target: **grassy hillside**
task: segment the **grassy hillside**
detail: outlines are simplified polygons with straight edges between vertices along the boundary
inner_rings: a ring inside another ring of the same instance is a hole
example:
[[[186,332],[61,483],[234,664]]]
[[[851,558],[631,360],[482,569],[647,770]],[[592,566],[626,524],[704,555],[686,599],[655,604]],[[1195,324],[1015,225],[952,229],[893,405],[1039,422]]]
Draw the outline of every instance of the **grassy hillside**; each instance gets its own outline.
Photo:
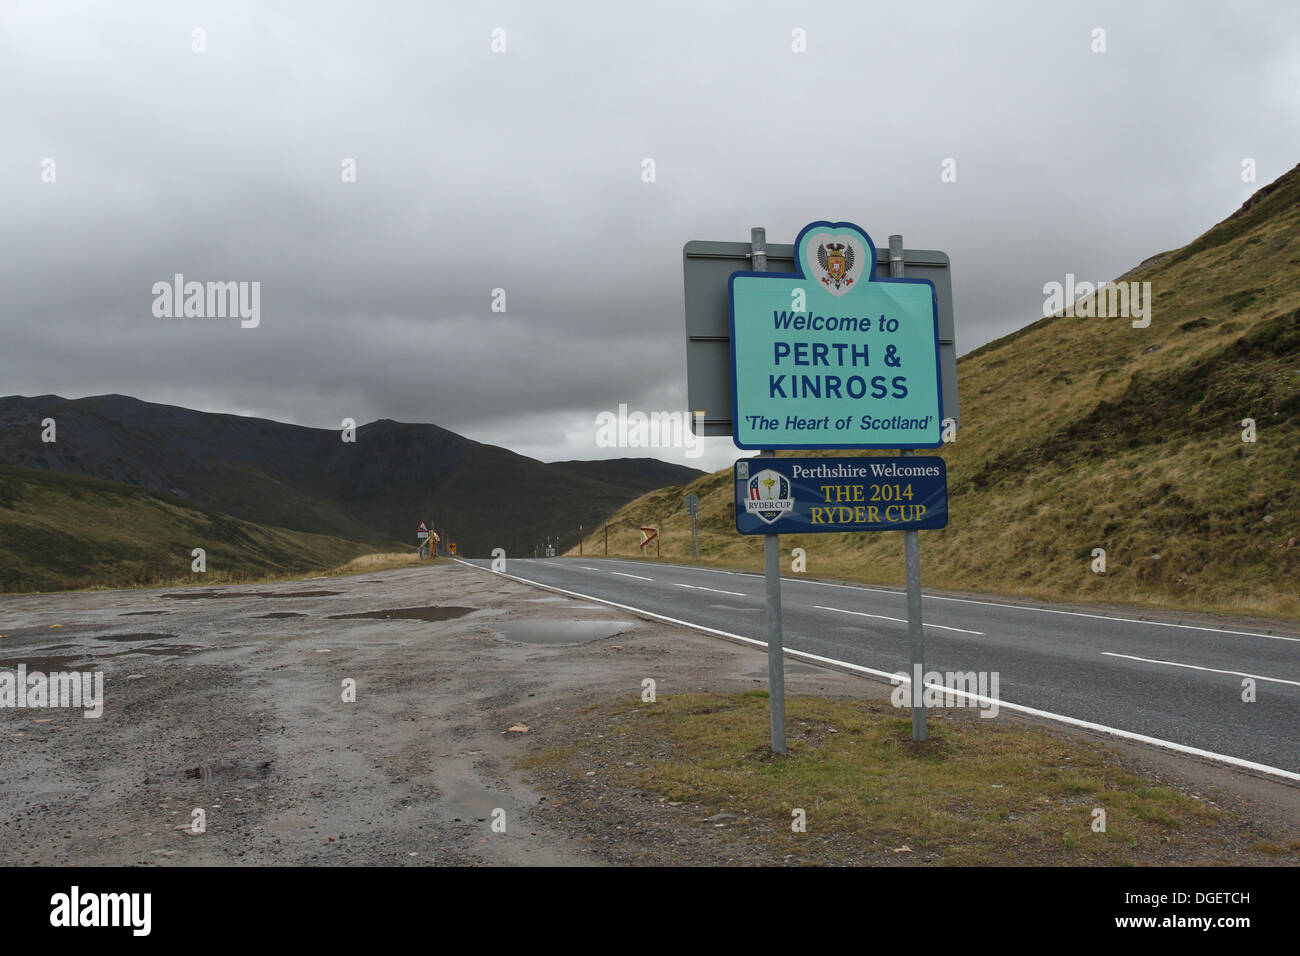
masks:
[[[486,555],[497,546],[512,554],[527,552],[548,537],[575,544],[579,525],[589,527],[635,497],[662,484],[694,479],[700,470],[650,459],[546,463],[470,440],[438,426],[382,420],[357,427],[354,442],[343,442],[339,431],[303,427],[249,417],[201,412],[114,395],[69,400],[52,396],[0,398],[0,465],[43,469],[137,486],[257,524],[366,542],[399,540],[414,545],[416,525],[430,519],[458,543],[461,554]],[[57,422],[57,441],[43,442],[41,422],[48,417]]]
[[[951,519],[947,530],[922,533],[923,580],[928,586],[986,590],[1068,600],[1115,601],[1300,616],[1300,224],[1300,166],[1256,194],[1241,210],[1182,249],[1154,256],[1121,279],[1152,283],[1151,326],[1135,330],[1127,318],[1048,317],[966,355],[958,363],[963,423],[956,442],[940,451],[948,463]],[[743,538],[734,529],[730,470],[642,496],[610,521],[610,554],[637,555],[637,525],[664,522],[663,555],[675,561],[689,556],[689,525],[680,501],[689,491],[701,495],[702,556],[707,562],[759,567],[762,559],[761,537]],[[806,548],[809,574],[886,584],[903,583],[902,535],[897,533],[782,537],[787,572],[790,547]],[[1092,549],[1107,549],[1107,574],[1092,573]],[[1241,420],[1257,422],[1257,442],[1243,443]],[[586,540],[586,554],[602,553],[603,535]]]
[[[0,592],[37,591],[94,586],[130,586],[165,582],[224,583],[283,573],[299,573],[336,567],[378,547],[359,542],[265,526],[198,509],[189,503],[125,484],[37,470],[0,466]],[[191,573],[192,549],[205,548],[207,573]]]

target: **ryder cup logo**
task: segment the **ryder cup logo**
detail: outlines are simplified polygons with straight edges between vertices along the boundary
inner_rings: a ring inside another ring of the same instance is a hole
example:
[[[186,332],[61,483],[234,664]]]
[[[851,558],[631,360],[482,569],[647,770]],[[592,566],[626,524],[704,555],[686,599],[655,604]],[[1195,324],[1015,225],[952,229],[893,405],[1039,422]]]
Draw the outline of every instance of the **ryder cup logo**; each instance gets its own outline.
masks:
[[[789,479],[774,470],[764,469],[751,476],[748,481],[745,508],[748,514],[755,515],[769,524],[793,509],[794,502]]]

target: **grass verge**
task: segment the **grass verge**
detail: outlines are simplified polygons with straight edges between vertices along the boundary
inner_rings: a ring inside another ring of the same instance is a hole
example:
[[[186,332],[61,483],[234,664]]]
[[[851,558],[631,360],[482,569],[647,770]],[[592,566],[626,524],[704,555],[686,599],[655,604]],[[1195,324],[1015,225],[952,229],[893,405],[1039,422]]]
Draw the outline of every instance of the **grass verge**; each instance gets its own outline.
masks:
[[[1300,840],[1266,831],[1206,797],[1154,781],[1126,767],[1101,746],[1074,740],[1053,731],[965,715],[931,713],[929,741],[911,741],[910,714],[884,703],[797,697],[788,700],[789,755],[778,759],[767,749],[768,704],[765,690],[734,695],[695,694],[661,698],[654,704],[619,702],[591,707],[557,740],[522,761],[555,786],[560,807],[567,801],[620,807],[629,818],[622,830],[679,844],[683,832],[711,841],[710,831],[731,831],[724,854],[727,861],[844,864],[1038,865],[1293,864],[1300,861]],[[796,810],[803,810],[807,832],[793,832]],[[1105,830],[1095,828],[1103,810]]]

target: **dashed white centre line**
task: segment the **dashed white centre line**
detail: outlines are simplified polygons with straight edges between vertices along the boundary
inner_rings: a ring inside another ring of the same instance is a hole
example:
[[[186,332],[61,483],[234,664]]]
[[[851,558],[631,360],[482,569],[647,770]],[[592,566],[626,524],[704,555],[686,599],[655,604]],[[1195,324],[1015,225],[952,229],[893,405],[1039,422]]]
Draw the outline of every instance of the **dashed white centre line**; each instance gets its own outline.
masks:
[[[825,610],[870,618],[879,619],[906,624],[909,623],[907,619],[847,610],[838,608],[819,606],[813,606],[817,609]],[[985,632],[976,631],[922,622],[925,628],[934,628],[980,636],[985,636]]]
[[[701,586],[697,586],[688,584],[676,583],[674,581],[674,586],[703,591],[733,596],[746,596],[743,593],[717,589]]]
[[[1243,677],[1259,680],[1295,686],[1300,686],[1300,681],[1296,681],[1234,671],[1206,667],[1178,662],[1143,658],[1131,655],[1108,652],[1100,652],[1105,656],[1128,659],[1142,662],[1172,666]]]
[[[628,573],[615,571],[610,571],[611,574],[647,581],[654,581],[650,578]]]

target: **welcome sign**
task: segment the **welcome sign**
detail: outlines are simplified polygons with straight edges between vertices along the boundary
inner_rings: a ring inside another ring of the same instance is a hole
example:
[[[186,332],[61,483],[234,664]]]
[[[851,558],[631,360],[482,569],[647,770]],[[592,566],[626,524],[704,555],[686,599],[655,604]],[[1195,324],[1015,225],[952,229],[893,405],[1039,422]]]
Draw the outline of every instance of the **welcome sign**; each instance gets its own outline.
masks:
[[[866,231],[851,223],[818,221],[803,228],[795,244],[796,274],[735,272],[729,282],[734,442],[743,449],[935,448],[942,444],[942,398],[940,380],[937,296],[929,279],[876,278],[876,248]]]

